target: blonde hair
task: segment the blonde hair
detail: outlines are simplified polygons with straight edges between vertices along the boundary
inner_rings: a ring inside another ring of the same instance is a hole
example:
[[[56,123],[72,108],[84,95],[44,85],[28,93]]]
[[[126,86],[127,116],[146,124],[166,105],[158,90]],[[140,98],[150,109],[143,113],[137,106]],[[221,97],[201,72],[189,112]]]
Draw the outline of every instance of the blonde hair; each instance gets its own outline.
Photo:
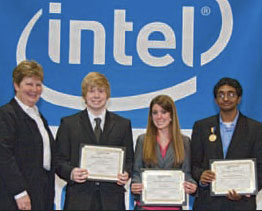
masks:
[[[82,82],[82,96],[85,100],[87,92],[87,91],[91,89],[93,87],[101,87],[105,88],[106,94],[108,99],[109,97],[110,99],[110,86],[109,82],[106,77],[102,74],[97,72],[89,72],[85,77]]]
[[[178,117],[177,112],[175,105],[173,101],[169,96],[165,95],[159,95],[152,100],[150,104],[150,109],[148,117],[148,123],[144,142],[143,151],[143,157],[145,162],[149,164],[156,164],[157,162],[156,150],[157,142],[157,128],[154,124],[152,117],[152,109],[155,104],[159,105],[160,106],[165,110],[170,113],[171,118],[172,120],[169,126],[169,130],[171,137],[171,142],[173,143],[174,155],[174,166],[178,166],[182,164],[184,160],[184,147],[182,135],[180,129]]]
[[[21,81],[26,77],[33,77],[33,76],[38,78],[43,82],[44,75],[42,66],[35,61],[31,61],[25,60],[18,64],[18,65],[13,71],[13,83],[20,85]]]

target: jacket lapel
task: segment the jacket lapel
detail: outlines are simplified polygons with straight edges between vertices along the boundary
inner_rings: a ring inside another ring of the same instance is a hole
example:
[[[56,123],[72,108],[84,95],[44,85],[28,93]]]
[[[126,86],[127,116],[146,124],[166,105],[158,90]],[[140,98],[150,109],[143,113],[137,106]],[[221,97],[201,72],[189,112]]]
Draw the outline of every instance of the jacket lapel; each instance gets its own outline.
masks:
[[[40,114],[40,115],[44,125],[49,137],[50,146],[51,150],[51,154],[53,157],[54,153],[54,137],[48,125],[48,123],[46,119],[45,119],[41,113]]]
[[[238,144],[242,141],[243,137],[245,137],[247,132],[247,128],[246,121],[245,117],[240,113],[239,116],[234,132],[228,150],[226,157],[227,158],[232,158],[233,154],[233,152],[236,152],[237,147],[238,149]]]
[[[157,142],[156,149],[156,153],[158,162],[157,163],[157,167],[159,168],[163,168],[164,166],[164,162],[165,158],[162,157],[160,147],[158,143]]]
[[[37,124],[19,105],[15,99],[13,99],[10,104],[13,106],[18,119],[19,119],[18,124],[19,130],[21,130],[20,133],[26,133],[26,136],[29,137],[22,140],[22,141],[28,144],[30,144],[33,151],[32,153],[36,153],[34,152],[40,153],[41,157],[39,161],[41,162],[41,166],[43,166],[43,140],[40,132],[38,128]],[[19,122],[22,122],[23,126],[19,124],[22,124]]]
[[[97,143],[95,135],[92,127],[88,113],[86,110],[83,110],[80,115],[80,125],[82,126],[82,130],[81,130],[83,134],[86,145],[87,144],[97,145],[99,143]]]
[[[108,111],[106,111],[105,123],[104,128],[102,134],[100,138],[100,141],[101,145],[110,145],[110,140],[108,140],[109,135],[115,124],[115,122],[114,118],[110,112]]]
[[[28,128],[30,128],[31,132],[34,133],[36,132],[34,131],[38,131],[37,125],[35,121],[26,113],[23,110],[19,105],[15,99],[12,99],[10,103],[13,106],[17,116],[19,119],[23,120],[24,124],[27,124]],[[40,136],[40,131],[39,134]]]
[[[174,166],[174,153],[175,153],[173,149],[173,144],[171,143],[169,143],[166,153],[165,157],[163,158],[160,150],[160,146],[158,144],[157,147],[157,152],[158,152],[157,154],[159,162],[159,167],[162,168],[173,168]]]
[[[223,147],[221,137],[220,130],[219,115],[220,114],[216,115],[210,123],[209,128],[208,138],[209,146],[210,148],[207,150],[212,150],[214,158],[215,159],[222,159],[224,158],[223,151]],[[217,138],[214,142],[211,142],[209,139],[210,135],[212,134],[211,132],[211,128],[214,128],[214,132]]]

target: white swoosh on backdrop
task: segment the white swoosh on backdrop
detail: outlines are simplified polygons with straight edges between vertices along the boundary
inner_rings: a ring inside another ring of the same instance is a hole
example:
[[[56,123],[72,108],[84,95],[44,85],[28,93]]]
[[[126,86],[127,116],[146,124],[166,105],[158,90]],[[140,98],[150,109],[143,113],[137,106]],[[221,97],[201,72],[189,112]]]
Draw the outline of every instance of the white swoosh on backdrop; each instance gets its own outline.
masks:
[[[216,0],[220,8],[222,21],[222,24],[219,36],[217,40],[211,48],[207,51],[201,54],[201,66],[202,66],[208,63],[214,59],[224,50],[228,43],[231,37],[233,29],[233,16],[231,7],[228,1],[229,0]]]

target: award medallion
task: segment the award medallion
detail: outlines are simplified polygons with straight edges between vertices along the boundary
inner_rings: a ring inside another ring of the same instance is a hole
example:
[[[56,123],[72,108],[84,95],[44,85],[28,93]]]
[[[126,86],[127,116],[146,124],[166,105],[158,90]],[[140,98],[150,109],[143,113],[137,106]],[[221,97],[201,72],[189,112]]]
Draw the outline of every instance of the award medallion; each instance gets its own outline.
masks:
[[[214,134],[211,134],[209,137],[209,141],[211,142],[215,142],[217,138],[218,137]]]
[[[211,133],[209,137],[209,141],[211,142],[215,142],[217,138],[216,134],[215,133],[215,127],[212,127],[211,129]]]

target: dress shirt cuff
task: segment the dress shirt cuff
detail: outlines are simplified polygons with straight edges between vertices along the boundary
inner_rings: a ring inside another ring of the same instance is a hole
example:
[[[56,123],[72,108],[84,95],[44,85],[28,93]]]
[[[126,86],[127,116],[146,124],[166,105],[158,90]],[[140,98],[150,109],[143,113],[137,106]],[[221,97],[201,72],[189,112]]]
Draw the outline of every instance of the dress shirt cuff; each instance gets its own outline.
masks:
[[[73,169],[70,174],[70,180],[74,182],[73,179]]]
[[[29,194],[27,192],[26,190],[22,192],[21,193],[14,196],[15,200],[17,200]]]

